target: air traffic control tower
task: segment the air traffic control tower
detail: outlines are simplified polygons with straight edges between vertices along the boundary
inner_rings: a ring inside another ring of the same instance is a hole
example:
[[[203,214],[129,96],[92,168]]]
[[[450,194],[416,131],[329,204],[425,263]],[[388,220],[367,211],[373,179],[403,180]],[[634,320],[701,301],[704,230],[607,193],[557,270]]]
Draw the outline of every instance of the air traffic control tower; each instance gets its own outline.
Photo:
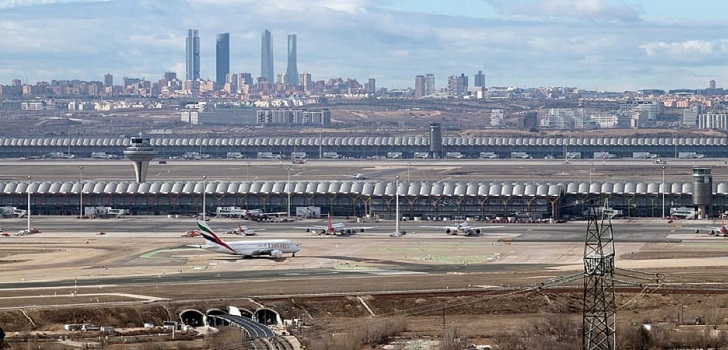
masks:
[[[693,192],[692,197],[693,201],[693,205],[697,207],[698,214],[698,218],[702,219],[707,217],[711,214],[709,212],[712,204],[713,184],[712,179],[711,168],[701,167],[693,167]]]
[[[443,157],[442,133],[441,128],[441,123],[431,123],[430,126],[429,140],[430,144],[430,157],[433,159],[439,159]]]
[[[125,157],[134,162],[134,169],[137,182],[145,182],[149,162],[156,156],[156,152],[150,143],[150,139],[140,135],[139,137],[131,137],[131,144],[123,152]]]

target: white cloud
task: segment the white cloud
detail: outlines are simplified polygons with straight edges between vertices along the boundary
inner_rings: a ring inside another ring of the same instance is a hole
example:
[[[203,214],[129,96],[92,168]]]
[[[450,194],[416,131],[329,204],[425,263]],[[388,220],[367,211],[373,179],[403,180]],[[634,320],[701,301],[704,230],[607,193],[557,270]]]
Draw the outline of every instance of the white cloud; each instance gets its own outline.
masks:
[[[690,40],[678,42],[649,42],[640,46],[644,51],[648,57],[655,58],[662,60],[672,60],[690,62],[697,62],[707,60],[711,60],[724,57],[728,50],[728,39],[711,41],[701,40]]]
[[[679,22],[667,24],[639,19],[639,9],[604,0],[543,0],[489,1],[502,11],[516,16],[489,18],[461,17],[387,9],[377,6],[385,0],[281,0],[274,2],[254,0],[156,0],[58,1],[40,6],[6,8],[0,14],[0,49],[3,54],[0,85],[14,78],[101,80],[104,73],[157,80],[166,70],[184,74],[185,37],[189,28],[200,29],[202,77],[214,77],[215,34],[230,32],[232,71],[260,74],[260,33],[265,29],[272,31],[276,74],[286,69],[286,34],[296,33],[298,37],[298,70],[312,74],[315,80],[343,77],[359,79],[376,78],[379,86],[412,86],[417,74],[434,73],[439,86],[443,86],[448,75],[464,73],[470,75],[483,69],[489,84],[505,86],[543,86],[562,85],[586,87],[639,86],[669,88],[690,80],[668,71],[700,76],[728,74],[715,68],[727,51],[728,25]],[[690,70],[678,70],[686,61],[683,57],[691,57]],[[44,4],[43,0],[25,0],[30,4]],[[559,20],[543,20],[550,17],[563,17]]]
[[[570,17],[582,19],[612,20],[621,21],[636,21],[640,20],[640,16],[643,12],[641,9],[621,3],[613,3],[607,0],[484,0],[501,13],[511,15],[517,15],[533,17]]]

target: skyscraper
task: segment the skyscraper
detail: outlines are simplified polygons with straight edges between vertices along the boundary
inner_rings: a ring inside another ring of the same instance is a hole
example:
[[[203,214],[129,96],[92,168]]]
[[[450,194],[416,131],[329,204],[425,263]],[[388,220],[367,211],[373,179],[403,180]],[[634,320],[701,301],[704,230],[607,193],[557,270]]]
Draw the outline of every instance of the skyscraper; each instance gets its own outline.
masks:
[[[426,74],[425,79],[425,85],[424,94],[427,95],[431,95],[435,93],[435,76],[432,74]]]
[[[416,98],[421,98],[426,95],[426,83],[425,76],[421,75],[417,75],[415,79],[415,83],[414,96]]]
[[[260,77],[265,78],[270,87],[274,82],[274,70],[273,61],[272,40],[270,31],[264,30],[261,40],[261,73]]]
[[[296,35],[291,33],[288,37],[288,57],[287,55],[288,63],[286,73],[286,77],[285,84],[293,86],[299,86],[299,76],[297,68],[297,54]]]
[[[222,89],[226,82],[226,76],[230,71],[230,56],[229,33],[224,33],[216,35],[216,89]]]
[[[107,75],[104,75],[104,85],[105,87],[109,87],[113,86],[113,75],[109,74],[105,74]]]
[[[478,71],[478,72],[474,77],[474,86],[479,87],[484,87],[485,85],[485,75],[481,72],[483,71]]]
[[[186,41],[186,80],[190,80],[194,81],[200,79],[200,43],[198,34],[198,30],[189,29]]]

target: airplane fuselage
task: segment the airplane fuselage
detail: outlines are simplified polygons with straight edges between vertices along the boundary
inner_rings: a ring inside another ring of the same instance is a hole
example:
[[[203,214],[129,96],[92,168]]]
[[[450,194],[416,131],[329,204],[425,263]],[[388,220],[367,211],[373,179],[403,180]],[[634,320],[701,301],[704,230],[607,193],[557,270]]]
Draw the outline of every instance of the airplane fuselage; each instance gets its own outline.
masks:
[[[297,244],[290,240],[267,240],[263,241],[247,241],[227,242],[227,245],[234,250],[234,252],[226,247],[214,244],[208,244],[204,246],[204,248],[215,252],[227,254],[235,254],[247,257],[254,257],[264,255],[268,255],[272,256],[289,253],[295,255],[300,249]]]

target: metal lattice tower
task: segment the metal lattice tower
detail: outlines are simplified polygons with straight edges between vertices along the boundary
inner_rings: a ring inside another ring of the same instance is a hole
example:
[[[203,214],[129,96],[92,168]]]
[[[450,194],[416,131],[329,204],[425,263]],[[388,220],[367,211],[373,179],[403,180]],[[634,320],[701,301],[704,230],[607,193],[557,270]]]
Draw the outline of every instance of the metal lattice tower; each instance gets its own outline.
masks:
[[[582,331],[583,349],[594,350],[616,350],[616,307],[614,287],[615,252],[611,219],[605,214],[605,210],[597,211],[594,204],[590,205],[588,222],[585,241],[584,258],[584,288],[583,311],[583,326]],[[599,218],[597,212],[601,213]]]

